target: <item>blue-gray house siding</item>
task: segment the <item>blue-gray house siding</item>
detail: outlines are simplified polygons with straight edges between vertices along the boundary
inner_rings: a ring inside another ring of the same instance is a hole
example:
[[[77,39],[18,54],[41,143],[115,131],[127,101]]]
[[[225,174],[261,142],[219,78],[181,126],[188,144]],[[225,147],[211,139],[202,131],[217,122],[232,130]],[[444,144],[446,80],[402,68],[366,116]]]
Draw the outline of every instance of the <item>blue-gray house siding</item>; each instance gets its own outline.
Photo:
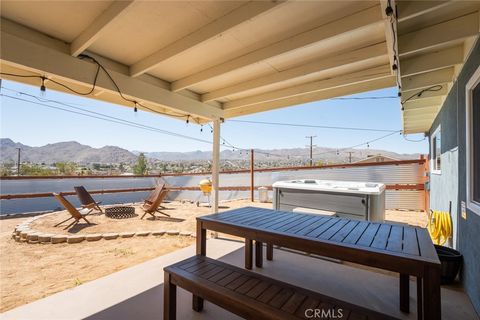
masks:
[[[477,42],[443,105],[430,130],[430,135],[441,125],[442,173],[439,175],[431,174],[431,201],[430,205],[432,209],[447,210],[446,203],[451,200],[454,205],[452,211],[454,223],[456,225],[453,245],[464,255],[464,266],[461,274],[461,278],[466,292],[469,296],[477,312],[480,313],[480,216],[467,209],[467,220],[461,218],[461,202],[466,202],[466,186],[467,182],[466,161],[466,85],[480,64],[480,41]],[[458,189],[455,193],[451,193],[451,189]]]

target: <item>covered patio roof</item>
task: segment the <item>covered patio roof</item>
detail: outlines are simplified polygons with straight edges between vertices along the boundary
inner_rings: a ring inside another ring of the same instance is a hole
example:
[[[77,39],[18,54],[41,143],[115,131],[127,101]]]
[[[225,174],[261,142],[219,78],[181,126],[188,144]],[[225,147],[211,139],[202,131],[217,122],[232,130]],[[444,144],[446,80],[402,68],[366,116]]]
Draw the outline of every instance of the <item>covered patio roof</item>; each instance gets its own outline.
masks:
[[[7,1],[1,2],[1,58],[2,78],[40,85],[41,79],[10,76],[4,73],[47,76],[47,88],[69,92],[55,80],[83,93],[91,88],[97,66],[86,55],[93,57],[109,70],[127,100],[120,97],[112,81],[102,72],[90,97],[132,107],[138,102],[138,107],[184,120],[189,117],[198,123],[250,114],[324,99],[401,85],[402,100],[410,99],[403,106],[404,133],[424,132],[428,130],[479,32],[479,1],[470,1],[280,1]],[[418,96],[418,92],[434,85],[441,85],[430,90]],[[389,6],[395,9],[390,17],[385,10]]]
[[[395,86],[395,77],[390,67],[393,57],[391,32],[384,10],[387,2],[369,1],[109,1],[8,1],[2,1],[2,35],[1,66],[4,73],[41,75],[68,85],[79,91],[88,91],[92,86],[96,65],[81,54],[93,56],[109,70],[124,95],[157,111],[184,118],[189,115],[199,123],[220,118],[229,118],[338,96]],[[98,99],[135,107],[132,102],[121,99],[109,79],[101,73],[92,97]],[[3,74],[3,77],[40,86],[41,78],[20,78]],[[47,82],[47,88],[64,91],[69,90],[52,82]]]
[[[403,124],[404,133],[421,133],[429,130],[455,80],[462,68],[479,33],[480,27],[479,20],[480,1],[402,1],[397,3],[397,19],[398,49],[401,81]]]

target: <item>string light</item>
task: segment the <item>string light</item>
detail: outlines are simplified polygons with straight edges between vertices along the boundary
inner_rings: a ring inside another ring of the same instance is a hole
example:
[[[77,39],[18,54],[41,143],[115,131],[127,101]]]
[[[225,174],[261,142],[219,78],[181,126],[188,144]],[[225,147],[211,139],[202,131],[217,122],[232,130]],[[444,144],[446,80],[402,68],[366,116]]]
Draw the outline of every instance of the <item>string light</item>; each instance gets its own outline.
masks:
[[[81,92],[67,85],[53,79],[48,79],[49,81],[58,85],[78,95],[87,96],[94,92],[96,88],[98,78],[100,70],[101,70],[105,73],[117,92],[123,100],[134,104],[138,111],[139,107],[150,111],[154,113],[173,117],[180,118],[190,117],[190,115],[161,112],[153,109],[142,103],[137,102],[134,100],[127,97],[123,94],[115,80],[110,73],[98,60],[91,56],[84,54],[78,55],[78,58],[84,60],[89,60],[97,65],[94,78],[91,89],[86,92]],[[15,77],[26,78],[37,78],[42,80],[41,91],[46,91],[42,89],[46,89],[44,85],[46,78],[45,76],[35,75],[26,75],[10,73],[0,72],[0,75]]]
[[[45,97],[46,92],[45,79],[47,78],[43,77],[41,79],[40,94],[43,97]]]
[[[271,122],[258,121],[242,120],[233,119],[231,120],[227,120],[227,122],[246,123],[252,124],[269,125],[284,126],[297,127],[316,128],[325,129],[344,130],[361,131],[384,132],[398,132],[398,130],[377,129],[373,128],[346,127],[334,126],[328,126],[308,124],[289,123]]]

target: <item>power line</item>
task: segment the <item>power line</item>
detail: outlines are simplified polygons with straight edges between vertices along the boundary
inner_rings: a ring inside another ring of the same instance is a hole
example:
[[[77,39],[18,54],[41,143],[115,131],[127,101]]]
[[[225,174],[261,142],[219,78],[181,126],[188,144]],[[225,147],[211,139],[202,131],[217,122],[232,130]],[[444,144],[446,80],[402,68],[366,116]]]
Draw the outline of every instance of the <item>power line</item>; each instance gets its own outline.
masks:
[[[373,128],[348,127],[332,126],[317,125],[307,124],[289,123],[271,122],[259,121],[243,120],[231,119],[226,122],[248,123],[252,124],[271,125],[283,126],[298,127],[312,128],[331,129],[346,130],[361,131],[384,132],[397,132],[398,130],[377,129]]]
[[[366,141],[366,142],[358,144],[353,146],[330,151],[314,154],[312,155],[315,155],[313,156],[326,154],[334,152],[338,152],[342,151],[359,147],[365,145],[369,146],[369,144],[386,138],[391,136],[402,132],[401,130],[396,130],[398,131],[393,132],[375,139]]]
[[[59,101],[48,99],[43,99],[27,93],[3,87],[0,88],[7,90],[36,99],[38,102],[33,101],[0,93],[0,96],[16,100],[43,106],[49,108],[80,115],[101,120],[145,130],[196,141],[209,144],[213,144],[213,141],[206,140],[185,135],[153,127],[136,122],[131,121],[111,116],[101,113],[89,110],[87,110]],[[394,134],[403,132],[400,130],[396,130],[378,138],[361,143],[353,146],[321,153],[312,153],[311,157],[345,150],[354,148],[372,143],[388,137]],[[234,145],[220,135],[220,137],[223,142],[222,147],[244,151],[248,152],[252,149],[242,148]],[[256,153],[282,158],[284,158],[284,156],[266,152],[254,149]],[[47,104],[48,103],[54,103],[77,110],[76,111],[54,106]],[[404,135],[405,140],[413,142],[420,142],[426,139],[416,141],[407,139]],[[233,120],[228,121],[247,122],[251,122],[253,121]],[[304,158],[304,156],[288,156],[288,158],[292,157],[297,158],[297,157]],[[212,130],[214,129],[208,124]]]
[[[210,144],[214,142],[206,140],[185,135],[149,126],[139,123],[126,120],[119,118],[114,117],[104,114],[72,106],[62,102],[50,100],[43,102],[37,102],[8,95],[4,94],[0,94],[0,96],[16,100],[30,103],[42,106],[49,108],[80,115],[101,120],[124,125],[127,126],[168,135],[200,142]],[[55,106],[50,105],[44,102],[51,102],[56,103],[72,108],[79,110],[79,111],[70,110],[63,108]],[[20,93],[22,94],[33,97],[40,101],[43,100],[32,95],[24,93]]]

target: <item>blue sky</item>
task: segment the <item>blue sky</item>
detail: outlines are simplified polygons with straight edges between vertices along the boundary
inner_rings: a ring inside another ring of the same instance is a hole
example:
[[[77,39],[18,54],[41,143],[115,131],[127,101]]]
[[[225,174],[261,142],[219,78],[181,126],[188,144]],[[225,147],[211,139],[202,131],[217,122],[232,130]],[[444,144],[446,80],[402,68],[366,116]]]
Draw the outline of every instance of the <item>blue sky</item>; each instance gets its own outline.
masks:
[[[1,137],[32,146],[38,146],[61,141],[75,141],[95,147],[114,145],[130,150],[151,151],[180,151],[211,150],[209,144],[161,134],[66,112],[1,96]],[[392,130],[401,130],[401,113],[398,99],[388,99],[372,100],[327,100],[236,118],[242,120],[295,123],[331,126],[370,128]],[[348,147],[381,137],[389,133],[381,132],[351,131],[314,128],[283,127],[279,126],[228,122],[222,125],[221,136],[238,147],[268,149],[301,147],[307,144],[306,135],[316,135],[314,143],[319,146],[338,148]],[[59,101],[77,106],[83,109],[99,112],[123,119],[201,139],[211,140],[211,131],[206,127],[200,133],[200,126],[142,111],[135,114],[131,108],[106,103],[84,97],[61,93],[46,89],[45,99]],[[369,148],[382,149],[403,153],[428,153],[428,141],[414,142],[407,141],[399,133],[371,144]],[[6,89],[24,92],[41,97],[39,88],[8,81],[2,81],[2,94],[22,99],[34,100],[31,98]],[[393,88],[356,95],[351,97],[395,96],[397,91]],[[410,135],[407,139],[422,140],[424,135]],[[54,103],[47,104],[67,109],[68,108]]]

